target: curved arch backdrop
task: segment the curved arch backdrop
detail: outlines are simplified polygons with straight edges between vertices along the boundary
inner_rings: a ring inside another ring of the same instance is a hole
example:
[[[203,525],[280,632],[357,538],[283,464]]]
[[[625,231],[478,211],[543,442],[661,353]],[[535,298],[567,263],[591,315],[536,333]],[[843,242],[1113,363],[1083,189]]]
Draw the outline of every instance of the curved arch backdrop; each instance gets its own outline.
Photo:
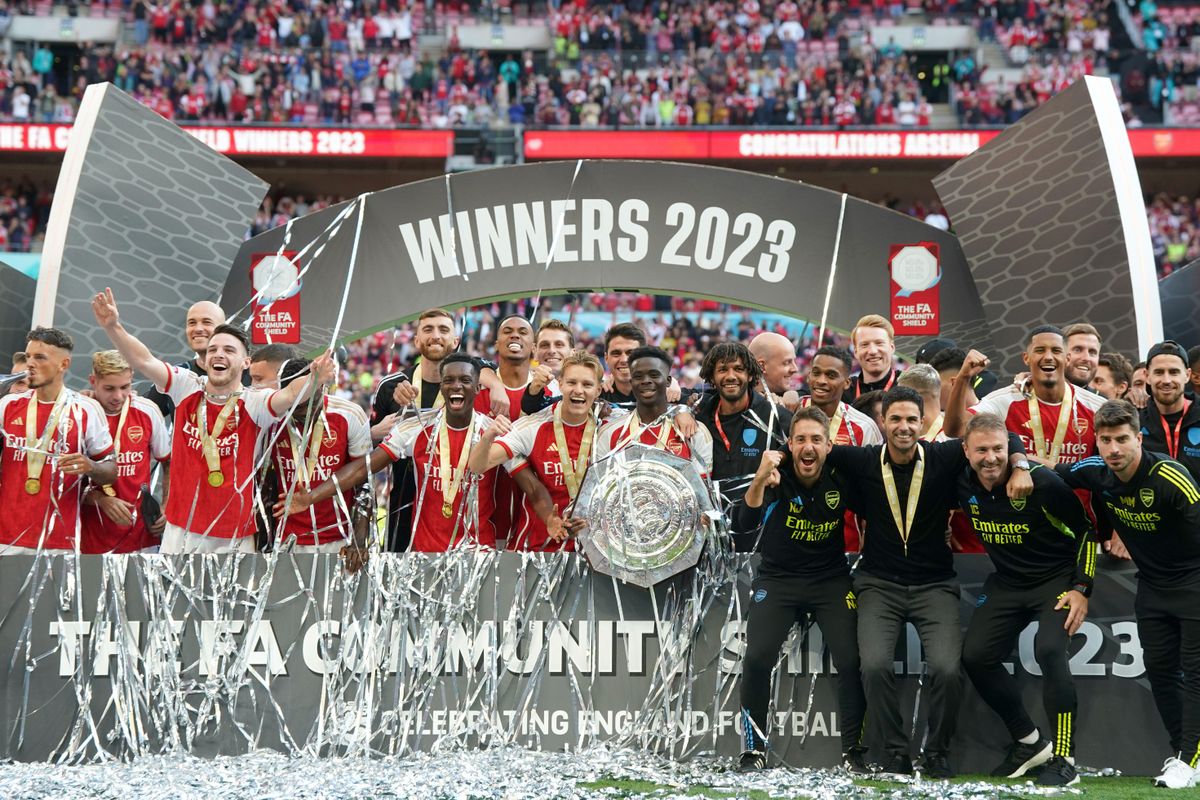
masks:
[[[941,333],[984,349],[993,346],[976,288],[957,240],[951,235],[887,208],[824,189],[729,169],[654,162],[584,161],[549,163],[487,170],[432,179],[368,194],[257,236],[242,245],[221,297],[228,312],[246,306],[253,298],[249,268],[263,254],[306,252],[295,261],[303,274],[299,300],[303,346],[315,350],[334,339],[349,340],[411,318],[431,306],[459,307],[508,298],[586,290],[634,288],[645,292],[713,298],[819,322],[829,292],[827,326],[847,331],[863,313],[887,313],[890,307],[888,262],[891,245],[933,241],[941,247]],[[337,325],[345,289],[345,314]]]

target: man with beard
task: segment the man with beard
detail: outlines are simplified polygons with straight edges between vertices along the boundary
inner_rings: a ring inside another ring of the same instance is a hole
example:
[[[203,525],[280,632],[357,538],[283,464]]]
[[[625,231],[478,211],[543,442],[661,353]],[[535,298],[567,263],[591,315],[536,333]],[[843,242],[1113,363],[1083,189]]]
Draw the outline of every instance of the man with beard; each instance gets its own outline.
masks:
[[[851,509],[867,520],[867,532],[854,581],[859,613],[858,639],[863,679],[869,707],[882,737],[885,773],[912,774],[909,736],[901,717],[894,667],[896,643],[906,621],[913,622],[920,637],[928,669],[929,729],[921,771],[925,776],[939,780],[954,775],[948,757],[962,689],[959,671],[961,635],[959,620],[959,590],[946,534],[947,512],[957,504],[953,482],[968,462],[958,440],[931,443],[921,440],[923,404],[920,394],[907,387],[894,387],[885,394],[883,405],[885,446],[833,447],[826,464],[841,472],[854,488],[849,501]],[[1010,494],[1024,496],[1031,487],[1020,438],[1010,437],[1013,472],[1009,485]]]
[[[1098,367],[1101,348],[1101,341],[1097,329],[1088,323],[1082,322],[1069,325],[1063,330],[1067,361],[1065,371],[1066,379],[1077,388],[1089,389]]]
[[[515,417],[522,413],[522,400],[530,383],[533,342],[533,329],[528,320],[519,315],[509,315],[499,321],[494,344],[500,380],[508,401],[508,406]],[[530,531],[525,528],[536,518],[525,502],[524,494],[518,490],[507,472],[496,472],[494,490],[495,513],[493,519],[497,539],[529,542]],[[520,524],[524,519],[525,527]]]
[[[1119,354],[1111,353],[1105,353],[1100,356],[1096,373],[1089,387],[1098,394],[1108,400],[1123,399],[1129,390],[1131,366],[1127,360]]]
[[[1168,733],[1172,752],[1154,784],[1173,789],[1195,787],[1200,779],[1196,769],[1200,759],[1200,489],[1182,464],[1144,448],[1137,409],[1125,401],[1107,401],[1095,414],[1099,455],[1071,465],[1060,465],[1057,470],[1070,486],[1099,494],[1108,521],[1120,532],[1139,571],[1134,610],[1146,671],[1154,701]]]
[[[27,333],[26,366],[29,391],[0,397],[0,434],[4,435],[0,460],[0,499],[5,514],[0,519],[0,555],[32,554],[42,550],[74,550],[82,482],[85,475],[98,485],[110,485],[118,477],[111,436],[100,404],[65,387],[64,380],[70,365],[73,339],[61,329],[38,327]]]
[[[278,480],[277,498],[271,503],[277,514],[281,514],[288,492],[310,489],[314,483],[323,481],[348,464],[365,459],[371,449],[369,423],[365,413],[358,405],[325,393],[320,399],[299,403],[290,419],[284,421],[272,453]],[[345,488],[340,498],[332,497],[312,505],[300,513],[283,514],[276,527],[276,548],[295,535],[294,553],[339,553],[349,542],[362,549],[365,543],[353,541],[351,510],[355,502],[353,489]],[[310,362],[293,359],[286,364],[280,374],[281,385],[286,387],[307,371]]]
[[[1186,352],[1177,342],[1165,341],[1152,346],[1147,356],[1148,384],[1152,401],[1140,410],[1142,445],[1147,450],[1164,454],[1186,467],[1193,479],[1200,481],[1200,407],[1185,395],[1191,376]]]
[[[148,399],[135,394],[132,389],[132,369],[116,350],[94,353],[89,381],[95,399],[104,411],[117,465],[117,477],[112,485],[95,485],[84,495],[84,507],[81,514],[81,552],[94,554],[139,552],[158,547],[166,519],[161,513],[154,519],[145,519],[145,495],[149,490],[154,462],[166,462],[171,456],[171,433],[157,407]]]
[[[172,446],[172,474],[161,553],[255,552],[253,502],[256,447],[260,434],[311,392],[316,385],[331,383],[336,366],[328,353],[313,361],[312,374],[278,391],[242,387],[242,378],[249,361],[248,338],[240,328],[220,324],[210,334],[204,359],[206,378],[200,378],[187,368],[170,366],[153,356],[143,343],[124,329],[111,288],[93,297],[92,306],[97,321],[124,359],[175,402],[176,412]]]
[[[1013,740],[1005,759],[991,774],[996,777],[1017,778],[1040,766],[1038,785],[1073,785],[1080,780],[1074,766],[1074,722],[1078,700],[1069,664],[1069,641],[1086,618],[1095,569],[1094,529],[1078,499],[1054,471],[1037,466],[1029,473],[1035,487],[1029,497],[1012,501],[1004,490],[1010,474],[1007,431],[1002,418],[982,413],[971,418],[962,443],[969,465],[957,478],[957,496],[962,515],[978,535],[997,570],[985,580],[964,639],[963,664],[969,678],[989,707],[1000,716]],[[1023,629],[1032,621],[1039,622],[1033,652],[1043,675],[1044,709],[1054,734],[1053,742],[1041,734],[1023,705],[1017,680],[1005,670],[1004,660],[1011,654]]]
[[[1030,460],[1048,466],[1077,463],[1095,453],[1094,413],[1104,402],[1104,397],[1089,391],[1080,391],[1065,377],[1067,362],[1064,332],[1052,325],[1041,325],[1030,331],[1022,358],[1031,371],[1030,392],[1028,396],[1015,386],[993,392],[967,411],[965,400],[965,387],[988,365],[988,358],[973,349],[965,360],[952,392],[950,405],[945,410],[945,428],[947,435],[955,436],[961,433],[970,414],[991,413],[1005,420],[1007,430],[1020,436]],[[1104,549],[1115,557],[1129,558],[1118,534],[1114,534],[1103,543]],[[1080,499],[1087,507],[1091,502],[1086,492],[1080,492]]]
[[[225,312],[216,304],[209,301],[201,301],[194,304],[188,309],[185,319],[185,339],[189,347],[195,354],[191,360],[176,365],[189,370],[198,376],[206,375],[204,366],[208,340],[215,328],[226,321]],[[169,397],[152,386],[144,395],[157,406],[165,420],[170,421],[174,420],[174,403]]]
[[[764,332],[755,336],[749,343],[749,348],[759,365],[766,390],[770,392],[790,411],[794,411],[800,405],[800,397],[792,385],[798,372],[795,347],[791,340],[775,332]]]
[[[713,456],[712,440],[706,428],[699,426],[690,435],[678,423],[675,412],[684,411],[682,407],[670,408],[666,394],[670,381],[670,357],[658,347],[638,347],[628,354],[627,363],[630,376],[630,388],[636,404],[631,414],[609,421],[599,430],[595,447],[595,461],[636,442],[665,450],[696,464],[702,477],[707,479],[712,470]]]
[[[416,322],[413,344],[419,355],[417,364],[412,372],[400,371],[386,377],[377,385],[372,403],[372,440],[381,442],[399,421],[401,411],[409,406],[425,409],[439,407],[442,401],[439,364],[458,348],[459,342],[452,313],[444,309],[432,308],[422,312]],[[409,549],[413,524],[412,512],[416,489],[409,460],[401,457],[392,463],[389,502],[386,551],[401,552]],[[487,362],[476,358],[481,384],[490,389],[485,398],[491,401],[490,413],[508,414],[508,396],[495,372]],[[419,386],[410,382],[410,374],[419,380]]]
[[[531,473],[548,491],[546,507],[535,508],[537,497],[526,492],[525,518],[519,521],[520,534],[509,541],[507,549],[546,551],[574,549],[574,542],[565,535],[580,526],[575,520],[563,521],[559,515],[567,513],[574,502],[590,462],[597,426],[594,405],[599,396],[603,369],[598,359],[585,351],[575,351],[562,361],[560,379],[563,395],[548,408],[512,423],[501,415],[485,430],[468,463],[473,472],[483,474],[503,463],[509,473],[519,478],[522,472]]]
[[[800,405],[804,407],[812,406],[820,409],[830,420],[829,437],[832,444],[857,446],[861,445],[882,444],[883,438],[874,420],[852,407],[842,399],[849,385],[853,360],[851,354],[843,348],[825,345],[817,349],[811,361],[807,379],[809,395],[801,398]]]
[[[878,315],[866,315],[857,322],[851,333],[851,341],[861,371],[851,377],[850,385],[844,394],[844,401],[851,403],[862,394],[873,390],[888,391],[895,383],[897,373],[893,362],[895,350],[894,337],[894,328],[888,320]]]
[[[741,701],[746,749],[739,762],[739,772],[762,770],[766,762],[771,674],[793,624],[811,615],[820,629],[838,674],[839,717],[844,767],[856,773],[867,773],[860,734],[866,705],[860,674],[857,638],[857,604],[844,551],[843,526],[848,488],[840,473],[824,466],[831,446],[829,436],[830,420],[818,407],[799,408],[790,422],[787,453],[766,449],[742,502],[735,506],[734,525],[741,529],[763,528],[760,543],[762,558],[752,586],[741,678]]]
[[[761,463],[763,452],[786,446],[786,433],[791,421],[791,412],[753,390],[761,380],[760,365],[746,345],[739,342],[722,342],[713,346],[705,356],[700,373],[701,380],[715,387],[716,392],[705,396],[695,408],[696,419],[706,428],[713,443],[712,478],[721,495],[732,504],[744,495],[746,484]],[[746,534],[756,529],[757,524],[744,528],[733,526],[734,534]],[[740,549],[750,549],[754,542],[737,542]]]
[[[370,476],[402,457],[411,459],[416,480],[416,495],[410,549],[419,552],[441,552],[468,543],[492,548],[497,542],[492,522],[494,469],[472,479],[468,474],[467,461],[472,447],[479,441],[488,418],[474,407],[479,393],[477,364],[471,356],[454,352],[439,360],[441,402],[434,413],[415,416],[398,423],[367,459],[358,458],[348,463],[314,489],[294,491],[286,512],[293,515],[367,481]],[[477,490],[477,505],[467,502],[472,490]]]

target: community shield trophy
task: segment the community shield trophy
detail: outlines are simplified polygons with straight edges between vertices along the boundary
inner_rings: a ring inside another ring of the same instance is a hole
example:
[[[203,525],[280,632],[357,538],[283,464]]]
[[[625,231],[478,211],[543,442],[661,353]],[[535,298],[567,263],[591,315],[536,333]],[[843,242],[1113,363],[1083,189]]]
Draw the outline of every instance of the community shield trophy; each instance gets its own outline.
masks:
[[[696,564],[703,548],[706,528],[717,515],[708,491],[693,462],[666,451],[640,444],[631,445],[590,466],[578,496],[574,516],[584,519],[588,525],[579,533],[579,543],[593,569],[638,586],[649,587]]]

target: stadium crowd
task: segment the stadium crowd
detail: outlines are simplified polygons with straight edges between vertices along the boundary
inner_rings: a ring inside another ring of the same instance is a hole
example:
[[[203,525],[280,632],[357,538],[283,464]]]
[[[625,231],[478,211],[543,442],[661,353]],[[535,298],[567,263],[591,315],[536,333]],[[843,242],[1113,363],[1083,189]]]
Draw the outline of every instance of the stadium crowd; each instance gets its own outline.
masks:
[[[131,42],[87,47],[77,60],[59,59],[45,43],[0,56],[0,119],[70,122],[87,83],[109,80],[171,119],[191,121],[425,126],[564,125],[660,126],[729,124],[774,126],[929,125],[933,104],[952,102],[962,125],[1008,125],[1083,74],[1119,67],[1136,49],[1111,2],[926,2],[918,9],[940,21],[951,18],[975,24],[982,40],[1001,43],[1010,66],[1025,68],[1018,81],[992,80],[971,51],[949,53],[938,63],[920,65],[878,27],[873,38],[865,32],[868,19],[892,20],[913,3],[816,1],[685,3],[562,3],[544,11],[553,44],[548,52],[463,51],[450,22],[470,10],[359,2],[336,6],[305,2],[245,8],[224,1],[199,4],[134,2],[127,12],[134,31]],[[1130,122],[1145,110],[1153,119],[1184,120],[1195,112],[1196,73],[1191,30],[1200,22],[1167,14],[1159,45],[1144,45],[1151,61],[1120,85],[1130,95]],[[448,26],[445,50],[423,56],[415,45],[425,15]],[[1163,27],[1156,16],[1146,32]]]

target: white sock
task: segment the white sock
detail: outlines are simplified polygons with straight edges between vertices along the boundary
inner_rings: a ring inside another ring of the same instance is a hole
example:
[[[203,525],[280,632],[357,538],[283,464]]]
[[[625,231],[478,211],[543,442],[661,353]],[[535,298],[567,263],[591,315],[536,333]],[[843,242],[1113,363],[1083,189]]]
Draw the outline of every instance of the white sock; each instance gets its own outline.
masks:
[[[1018,739],[1018,742],[1022,744],[1034,744],[1039,740],[1040,736],[1039,730],[1035,728],[1032,732],[1025,737]]]

